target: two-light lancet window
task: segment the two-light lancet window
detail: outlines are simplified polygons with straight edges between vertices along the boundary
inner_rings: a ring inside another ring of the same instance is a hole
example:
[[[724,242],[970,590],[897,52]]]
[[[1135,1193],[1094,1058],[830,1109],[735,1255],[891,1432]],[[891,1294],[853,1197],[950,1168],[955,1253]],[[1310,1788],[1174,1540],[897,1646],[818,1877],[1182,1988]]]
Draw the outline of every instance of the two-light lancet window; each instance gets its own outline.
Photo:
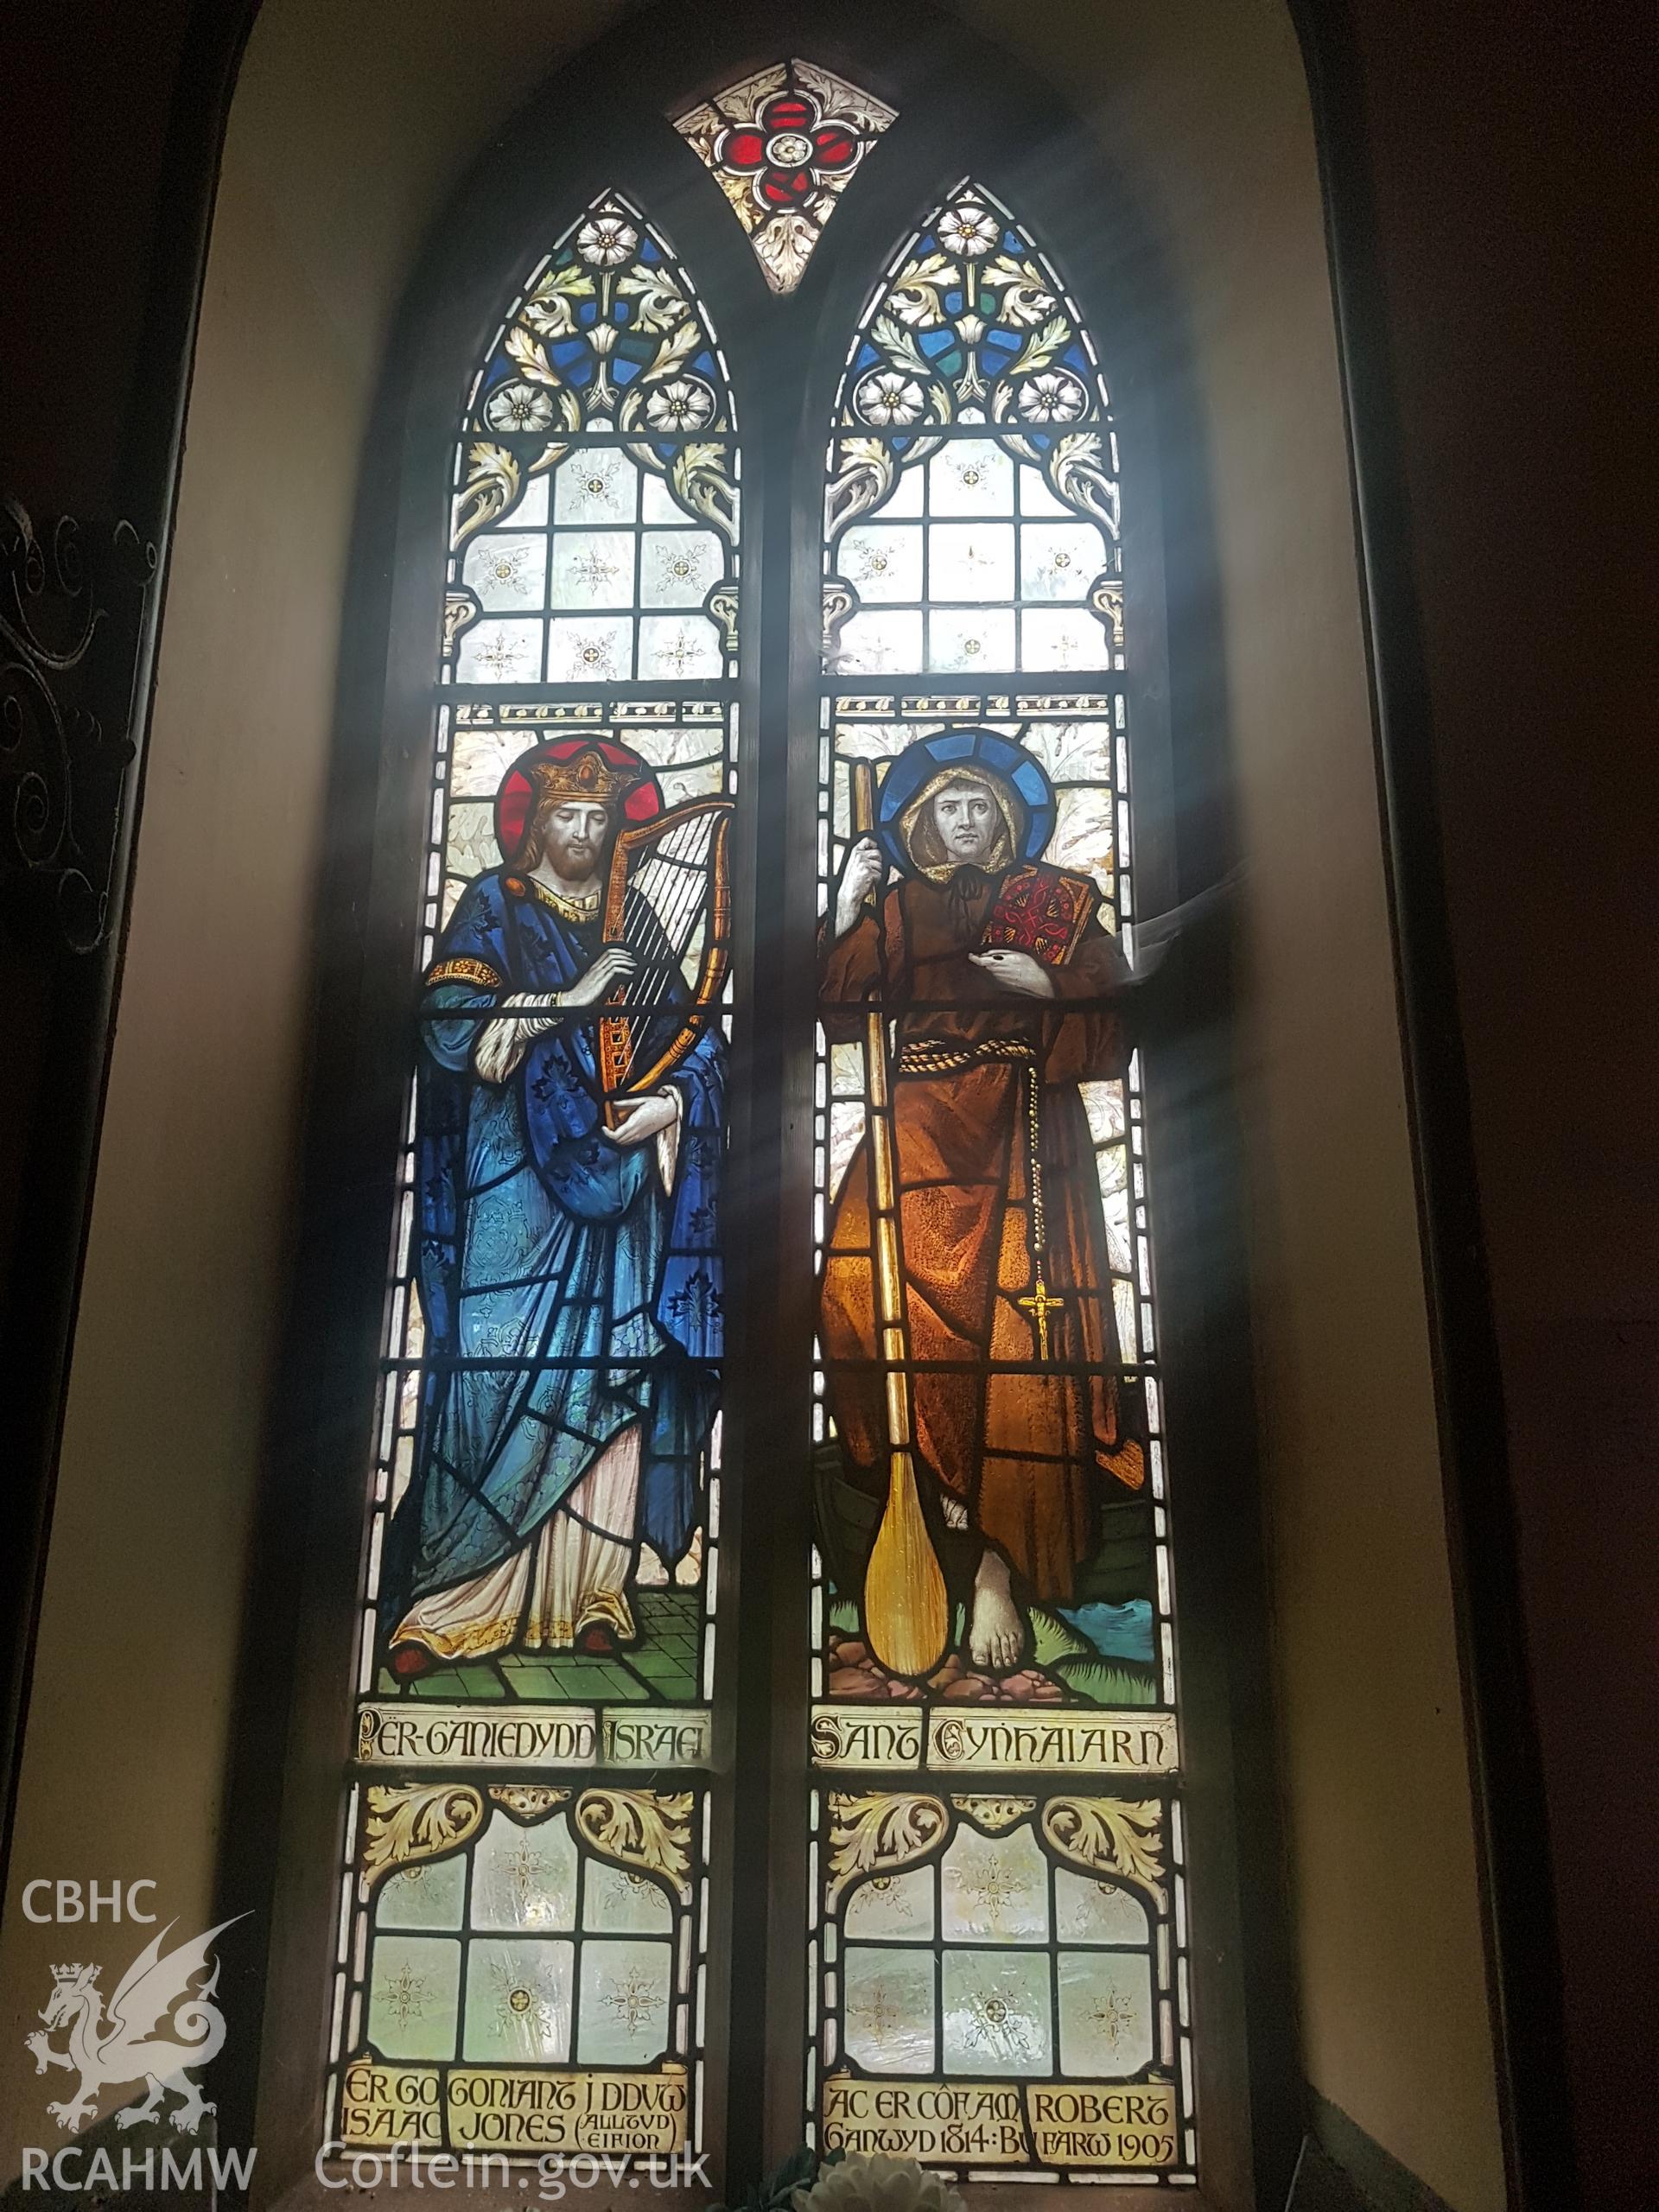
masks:
[[[813,1071],[811,1212],[791,1233],[816,1281],[817,1357],[790,1481],[815,1501],[810,1554],[745,1567],[798,1579],[813,1642],[798,1723],[809,1827],[798,1909],[811,1996],[798,2047],[800,2136],[820,2147],[913,2154],[963,2178],[1192,2179],[1196,2158],[1172,1592],[1135,999],[1125,578],[1116,430],[1096,344],[1045,245],[971,175],[912,221],[836,349],[845,371],[812,449],[823,474],[818,727],[762,728],[745,692],[744,393],[727,365],[713,300],[645,207],[616,189],[563,214],[458,404],[417,1014],[373,1471],[334,1984],[327,2132],[342,2146],[658,2157],[707,2141],[711,1899],[767,1872],[720,1863],[715,1743],[731,1641],[721,1610],[722,1498],[755,1477],[723,1450],[724,1410],[765,1378],[724,1363],[732,1262],[724,1242],[743,944],[779,887],[734,892],[743,812],[770,747],[817,751],[817,1005],[798,1009]],[[798,60],[764,71],[677,119],[680,136],[742,222],[776,315],[789,315],[836,210],[873,186],[894,112],[826,70]]]

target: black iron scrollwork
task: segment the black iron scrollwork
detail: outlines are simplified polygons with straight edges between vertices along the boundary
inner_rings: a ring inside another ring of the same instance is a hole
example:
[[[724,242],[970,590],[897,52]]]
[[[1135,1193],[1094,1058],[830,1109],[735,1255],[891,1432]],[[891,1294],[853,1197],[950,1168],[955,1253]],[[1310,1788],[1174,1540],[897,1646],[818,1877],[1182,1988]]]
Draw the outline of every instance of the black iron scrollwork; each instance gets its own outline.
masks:
[[[156,568],[156,551],[125,521],[83,524],[66,516],[40,537],[22,506],[0,500],[0,915],[22,935],[86,954],[104,942],[115,925],[114,871],[136,753],[136,690],[146,605]]]

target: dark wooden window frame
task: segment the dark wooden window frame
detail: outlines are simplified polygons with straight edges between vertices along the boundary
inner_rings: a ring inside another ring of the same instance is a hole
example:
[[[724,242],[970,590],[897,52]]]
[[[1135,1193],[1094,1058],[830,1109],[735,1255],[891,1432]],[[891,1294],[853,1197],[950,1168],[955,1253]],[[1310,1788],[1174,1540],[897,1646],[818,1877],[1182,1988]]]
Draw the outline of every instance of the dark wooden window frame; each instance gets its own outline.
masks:
[[[601,189],[619,188],[671,238],[706,302],[733,372],[743,464],[742,796],[737,849],[740,1020],[734,1045],[731,1253],[736,1280],[728,1381],[715,1851],[708,2075],[710,2166],[734,2196],[799,2142],[804,2087],[810,1279],[789,1265],[810,1217],[822,482],[832,397],[859,311],[895,243],[969,168],[1053,253],[1102,351],[1122,444],[1139,906],[1153,912],[1218,879],[1232,855],[1218,607],[1201,429],[1176,296],[1123,179],[1073,117],[1001,54],[917,5],[823,7],[798,35],[764,7],[725,10],[716,29],[671,8],[638,17],[553,79],[473,172],[435,230],[398,318],[369,429],[356,525],[318,945],[316,1022],[298,1284],[256,1571],[222,1892],[237,1910],[270,1897],[270,1952],[247,1969],[265,1996],[260,2076],[227,2082],[223,2117],[245,2113],[268,2192],[304,2194],[323,2126],[322,2084],[369,1441],[401,1117],[410,1069],[449,484],[461,394],[527,269]],[[1274,1775],[1237,1141],[1229,1078],[1225,922],[1198,933],[1170,969],[1145,1046],[1149,1165],[1162,1318],[1185,1746],[1202,2196],[1231,2212],[1282,2204],[1300,2133],[1300,2094]],[[899,112],[835,214],[796,295],[774,299],[732,213],[666,118],[676,108],[783,55],[785,42],[870,89]],[[1014,2183],[982,2192],[1009,2212],[1050,2193]],[[293,1681],[284,1732],[271,1684]],[[1167,2191],[1115,2190],[1125,2210]]]

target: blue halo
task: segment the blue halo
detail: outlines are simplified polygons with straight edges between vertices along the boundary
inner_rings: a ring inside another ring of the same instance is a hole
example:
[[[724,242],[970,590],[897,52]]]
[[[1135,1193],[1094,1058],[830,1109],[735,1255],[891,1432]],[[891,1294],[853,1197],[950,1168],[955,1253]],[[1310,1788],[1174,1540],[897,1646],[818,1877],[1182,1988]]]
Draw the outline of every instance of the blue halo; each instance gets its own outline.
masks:
[[[981,764],[1013,790],[1027,817],[1020,858],[1029,862],[1041,855],[1054,831],[1058,805],[1052,783],[1039,762],[1025,747],[988,728],[963,726],[939,731],[912,742],[893,760],[880,788],[874,832],[889,864],[902,873],[913,873],[913,866],[899,835],[899,818],[920,791],[941,769]]]

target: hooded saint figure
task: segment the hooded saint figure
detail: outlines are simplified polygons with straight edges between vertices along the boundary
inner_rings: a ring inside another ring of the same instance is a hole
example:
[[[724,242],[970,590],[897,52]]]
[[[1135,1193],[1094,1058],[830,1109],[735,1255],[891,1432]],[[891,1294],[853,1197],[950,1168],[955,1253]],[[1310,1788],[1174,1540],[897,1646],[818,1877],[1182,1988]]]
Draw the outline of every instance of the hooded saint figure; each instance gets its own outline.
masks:
[[[970,1560],[966,1655],[975,1668],[1005,1674],[1018,1666],[1026,1639],[1021,1600],[1068,1605],[1077,1567],[1096,1548],[1101,1501],[1141,1491],[1145,1457],[1121,1376],[1100,1188],[1080,1083],[1123,1078],[1131,1049],[1124,1013],[1127,965],[1099,918],[1096,883],[1039,860],[1054,820],[1052,791],[1030,754],[996,734],[955,732],[918,741],[888,771],[881,836],[851,846],[823,933],[820,1015],[832,1042],[861,1039],[867,1001],[878,997],[890,1011],[899,1237],[916,1462],[929,1517]],[[833,1207],[819,1306],[830,1406],[852,1478],[884,1493],[887,1417],[877,1340],[871,1161],[868,1137],[855,1150]],[[899,879],[869,911],[890,858]]]

